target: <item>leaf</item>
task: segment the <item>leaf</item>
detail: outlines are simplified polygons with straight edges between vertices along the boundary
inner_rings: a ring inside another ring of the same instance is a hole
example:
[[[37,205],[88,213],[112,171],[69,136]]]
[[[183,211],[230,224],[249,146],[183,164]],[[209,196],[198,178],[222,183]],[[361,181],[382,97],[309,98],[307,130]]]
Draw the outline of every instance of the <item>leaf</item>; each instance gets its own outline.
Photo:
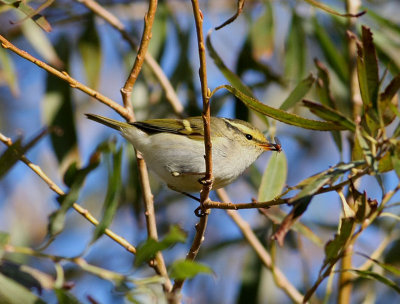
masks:
[[[314,34],[316,38],[316,42],[320,45],[322,51],[326,59],[336,74],[341,79],[343,83],[347,83],[349,78],[348,65],[345,58],[338,47],[334,44],[331,38],[323,26],[320,25],[317,18],[315,16],[313,19],[313,26]]]
[[[295,88],[285,100],[280,107],[280,109],[285,111],[289,109],[294,106],[297,102],[301,101],[305,95],[309,92],[315,81],[315,78],[311,73],[308,77],[299,82],[297,86]]]
[[[48,22],[45,17],[37,13],[36,11],[23,1],[17,0],[0,0],[0,2],[10,5],[14,7],[22,13],[33,18],[31,19],[34,20],[37,25],[47,32],[49,32],[52,30],[51,26]]]
[[[44,97],[42,109],[46,124],[60,130],[59,132],[53,132],[51,135],[51,142],[58,161],[62,163],[67,160],[71,161],[71,159],[75,160],[79,160],[79,154],[77,148],[77,135],[76,131],[73,106],[70,86],[62,80],[48,73],[47,78],[47,85],[45,99]],[[68,61],[69,53],[68,43],[65,38],[58,40],[56,48],[65,65],[66,70],[68,71]]]
[[[264,1],[265,7],[263,14],[255,21],[250,24],[249,38],[250,40],[252,52],[253,57],[257,60],[259,60],[262,58],[270,58],[274,50],[274,13],[273,8],[270,1]]]
[[[301,79],[304,75],[305,71],[307,47],[306,46],[306,37],[305,32],[303,26],[302,18],[293,11],[292,15],[292,19],[289,32],[286,43],[285,66],[285,76],[290,79]]]
[[[280,246],[283,246],[284,239],[287,233],[301,215],[305,212],[313,197],[311,196],[305,196],[297,200],[292,203],[293,207],[293,208],[289,214],[285,217],[279,226],[277,230],[277,231],[273,234],[272,239],[278,240],[277,241]]]
[[[339,257],[339,255],[344,248],[352,234],[354,223],[354,219],[350,218],[342,218],[341,220],[339,233],[334,235],[334,239],[327,242],[325,246],[325,256],[324,263],[325,265],[329,263]]]
[[[0,273],[0,302],[10,304],[22,304],[20,303],[29,304],[45,304],[45,302],[31,292],[25,287],[12,280]]]
[[[372,258],[367,255],[362,253],[357,253],[360,255],[370,260],[385,270],[397,276],[400,276],[400,268],[396,267],[396,266],[381,262],[378,260]]]
[[[319,1],[315,0],[303,0],[306,2],[317,8],[322,10],[328,13],[336,16],[345,17],[359,17],[366,13],[364,12],[366,11],[356,14],[340,13],[328,6],[324,4]]]
[[[70,187],[69,192],[65,194],[58,197],[57,199],[60,204],[60,208],[55,211],[49,216],[48,233],[52,237],[60,233],[64,227],[66,213],[73,205],[78,199],[80,190],[85,180],[87,175],[92,171],[97,168],[100,162],[99,152],[95,151],[93,154],[88,165],[81,169],[76,169],[76,165],[75,163],[70,166],[75,167],[75,170],[66,170],[69,171],[69,183]],[[71,171],[74,171],[72,176]]]
[[[213,47],[211,41],[211,32],[207,34],[206,43],[207,49],[208,51],[210,56],[213,60],[216,65],[221,72],[231,85],[237,89],[245,93],[246,95],[253,96],[253,94],[249,87],[245,85],[239,77],[239,76],[232,72],[225,64]]]
[[[303,104],[308,108],[309,108],[312,113],[321,118],[328,121],[334,122],[346,129],[354,132],[356,127],[354,122],[352,121],[341,113],[327,106],[315,103],[307,100],[303,100]]]
[[[182,260],[177,260],[173,262],[173,263],[170,267],[169,274],[170,272],[170,277],[176,280],[180,280],[189,279],[194,277],[199,274],[203,273],[204,274],[212,274],[213,272],[211,268],[209,266],[192,261],[188,260],[186,260],[180,259]]]
[[[355,140],[361,149],[361,150],[363,154],[364,158],[369,166],[373,165],[371,164],[377,165],[375,158],[372,152],[368,143],[365,139],[361,134],[361,132],[359,128],[356,128],[355,136]]]
[[[26,145],[22,146],[22,138],[17,139],[12,145],[8,147],[6,151],[0,156],[0,179],[7,173],[24,154],[38,143],[40,139],[41,139],[47,134],[47,130],[44,129],[31,139]]]
[[[397,283],[375,272],[366,270],[350,269],[346,270],[349,271],[353,272],[357,274],[361,277],[378,281],[393,289],[398,293],[400,294],[400,288],[397,284]]]
[[[5,246],[9,243],[10,239],[10,237],[9,233],[0,231],[0,262],[3,256],[4,252],[4,250]]]
[[[10,89],[10,90],[14,97],[18,97],[20,93],[17,78],[15,67],[13,61],[11,60],[11,56],[9,52],[7,52],[4,48],[0,47],[0,66],[1,68],[0,83],[4,80]]]
[[[231,86],[227,85],[219,86],[216,90],[222,88],[226,89],[238,98],[247,106],[255,111],[290,125],[292,125],[308,129],[323,131],[336,130],[343,130],[343,127],[333,123],[314,120],[304,118],[300,116],[286,112],[285,111],[268,106],[253,98],[245,94]]]
[[[157,241],[151,238],[148,239],[137,247],[137,250],[135,262],[135,266],[140,266],[143,262],[151,260],[155,256],[157,252],[164,250],[174,245],[179,242],[183,244],[186,240],[186,235],[178,226],[174,225],[175,226],[171,226],[170,230],[166,236],[161,241]]]
[[[54,290],[57,297],[57,303],[60,304],[79,304],[81,303],[74,295],[64,289],[58,288]]]
[[[58,56],[56,51],[53,46],[51,41],[47,34],[45,33],[39,28],[34,24],[34,19],[30,20],[27,20],[21,23],[21,29],[24,36],[29,42],[38,54],[44,58],[47,62],[55,67],[59,68],[63,68],[63,63]]]
[[[281,193],[282,190],[285,185],[287,176],[287,160],[285,155],[283,151],[274,155],[269,158],[268,163],[261,180],[258,193],[258,201],[267,201],[271,200]]]
[[[305,197],[315,194],[319,190],[325,185],[334,183],[334,181],[343,176],[343,174],[352,169],[365,164],[364,160],[360,161],[355,161],[348,163],[341,163],[324,171],[312,176],[305,179],[298,184],[297,187],[302,189],[297,195],[292,198],[289,202],[293,202]]]
[[[108,173],[109,174],[107,191],[104,203],[103,204],[103,214],[102,218],[100,222],[96,227],[93,235],[91,243],[95,242],[104,232],[110,225],[112,221],[117,210],[119,200],[121,193],[122,184],[121,177],[122,146],[117,152],[111,155],[113,160],[113,167],[109,166]]]
[[[359,81],[361,95],[364,105],[367,109],[371,108],[377,111],[378,107],[379,77],[379,73],[377,56],[375,48],[373,43],[373,39],[371,30],[368,27],[364,26],[362,28],[362,44],[359,42],[357,42],[357,70]]]
[[[323,242],[309,227],[304,224],[299,220],[299,221],[295,221],[289,228],[292,230],[301,234],[308,239],[318,246],[321,247],[323,246]],[[266,209],[258,208],[259,212],[260,212],[267,217],[275,224],[281,224],[284,219],[287,215],[285,212],[278,208],[272,208]]]
[[[86,78],[89,86],[93,89],[97,90],[99,85],[101,72],[102,55],[100,41],[95,22],[95,14],[90,14],[87,19],[85,27],[78,40],[78,48],[81,56],[84,69],[86,74]]]

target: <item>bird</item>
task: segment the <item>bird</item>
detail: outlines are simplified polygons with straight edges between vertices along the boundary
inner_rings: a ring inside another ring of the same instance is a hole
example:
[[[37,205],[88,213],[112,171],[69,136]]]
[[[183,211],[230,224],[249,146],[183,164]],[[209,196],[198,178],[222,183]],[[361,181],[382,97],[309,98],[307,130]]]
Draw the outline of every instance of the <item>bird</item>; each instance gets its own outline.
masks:
[[[205,153],[203,120],[201,116],[182,119],[153,119],[128,123],[93,114],[85,114],[87,118],[119,131],[123,137],[131,143],[135,149],[141,153],[149,168],[173,190],[184,193],[200,191],[203,186],[200,181],[205,175],[206,169],[204,157]],[[213,190],[223,187],[231,183],[239,176],[265,151],[281,151],[281,145],[277,139],[274,144],[267,140],[261,131],[246,121],[219,117],[211,117],[210,122],[211,133],[213,172]]]

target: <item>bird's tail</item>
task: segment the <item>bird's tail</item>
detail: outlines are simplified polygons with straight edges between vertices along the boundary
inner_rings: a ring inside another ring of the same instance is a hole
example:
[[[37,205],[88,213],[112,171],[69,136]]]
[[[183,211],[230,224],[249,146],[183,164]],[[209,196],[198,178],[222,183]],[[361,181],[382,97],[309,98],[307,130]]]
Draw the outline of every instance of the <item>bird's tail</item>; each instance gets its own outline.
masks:
[[[91,114],[86,113],[87,118],[117,130],[120,131],[130,126],[128,123],[123,122],[112,119],[105,117],[99,115]]]

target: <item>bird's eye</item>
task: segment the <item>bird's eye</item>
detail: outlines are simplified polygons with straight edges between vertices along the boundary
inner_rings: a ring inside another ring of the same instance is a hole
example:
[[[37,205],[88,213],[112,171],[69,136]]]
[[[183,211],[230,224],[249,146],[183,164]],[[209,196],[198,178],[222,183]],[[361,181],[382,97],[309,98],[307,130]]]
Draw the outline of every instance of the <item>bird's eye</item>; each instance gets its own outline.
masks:
[[[247,134],[245,135],[248,140],[252,140],[253,138],[253,136],[249,134]]]

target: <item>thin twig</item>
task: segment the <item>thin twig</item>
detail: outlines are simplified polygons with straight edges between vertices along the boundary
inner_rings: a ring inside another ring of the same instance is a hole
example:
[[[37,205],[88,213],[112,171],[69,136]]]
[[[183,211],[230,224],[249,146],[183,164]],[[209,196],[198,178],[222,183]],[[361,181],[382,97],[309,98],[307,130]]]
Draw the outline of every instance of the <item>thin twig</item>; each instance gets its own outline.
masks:
[[[273,273],[275,282],[277,286],[283,290],[291,299],[297,303],[301,303],[303,300],[303,296],[288,280],[285,275],[281,272],[279,268],[275,266],[273,262],[271,257],[264,247],[258,239],[249,225],[240,215],[237,211],[233,210],[226,210],[227,213],[236,224],[239,228],[246,239],[252,248],[253,248],[264,265],[267,268]],[[218,189],[216,192],[222,202],[228,203],[230,200],[225,190],[223,189]]]
[[[193,16],[194,14],[197,36],[199,57],[200,65],[199,74],[201,85],[203,105],[203,111],[202,115],[204,128],[205,162],[206,168],[206,173],[203,182],[203,188],[200,193],[200,203],[203,213],[199,221],[196,226],[196,234],[189,252],[186,257],[186,259],[191,260],[195,259],[203,241],[208,219],[209,211],[204,209],[204,203],[209,200],[209,194],[211,190],[213,181],[212,168],[212,153],[210,117],[210,106],[209,101],[210,93],[207,84],[206,62],[206,58],[202,25],[203,25],[203,16],[197,0],[192,0]],[[184,280],[178,280],[174,281],[173,292],[175,299],[183,286]]]
[[[152,27],[157,7],[157,0],[151,0],[149,3],[149,9],[145,16],[145,22],[144,29],[138,53],[130,74],[124,86],[121,90],[121,93],[124,105],[129,114],[127,121],[131,122],[135,121],[134,111],[130,99],[133,87],[141,70],[151,37]],[[157,228],[154,207],[153,195],[150,186],[148,172],[145,161],[140,153],[136,150],[136,157],[143,197],[145,208],[145,213],[148,237],[158,241]],[[165,279],[163,285],[166,292],[169,292],[172,288],[172,284],[169,278],[163,257],[161,252],[158,252],[155,257],[154,261],[149,264],[155,271]]]
[[[39,176],[49,187],[53,191],[59,195],[65,195],[65,192],[45,174],[41,168],[33,163],[24,155],[19,158],[23,162]],[[136,248],[127,241],[127,240],[113,232],[109,229],[106,229],[105,232],[106,235],[126,249],[128,251],[134,254],[136,253]],[[80,214],[86,218],[89,222],[96,226],[100,223],[89,211],[78,204],[74,203],[72,207]],[[12,144],[12,140],[0,133],[0,140],[5,144],[10,147]]]
[[[153,57],[150,53],[146,52],[144,59],[145,60],[145,64],[149,66],[154,75],[158,80],[161,86],[165,92],[167,101],[169,102],[177,116],[182,116],[184,110],[182,104],[177,95],[172,85],[160,66]],[[137,50],[138,46],[137,44],[129,34],[120,20],[114,15],[110,12],[104,8],[97,2],[93,0],[76,0],[84,5],[94,13],[105,20],[109,24],[117,30],[122,36],[130,45],[133,50]]]
[[[62,72],[52,67],[40,60],[36,58],[24,51],[18,48],[6,39],[0,34],[0,41],[3,48],[9,49],[18,55],[27,60],[31,62],[50,73],[67,82],[70,86],[79,90],[98,100],[113,109],[123,117],[125,118],[129,117],[127,110],[116,102],[111,99],[92,89],[86,86],[70,76],[67,72],[63,71]]]
[[[148,47],[152,34],[152,28],[157,7],[158,0],[149,0],[149,6],[148,11],[145,15],[144,20],[145,22],[142,36],[139,48],[134,64],[132,68],[129,76],[124,86],[121,90],[121,94],[123,99],[124,106],[131,112],[133,117],[133,110],[131,100],[131,96],[133,87],[138,77],[141,70]]]

